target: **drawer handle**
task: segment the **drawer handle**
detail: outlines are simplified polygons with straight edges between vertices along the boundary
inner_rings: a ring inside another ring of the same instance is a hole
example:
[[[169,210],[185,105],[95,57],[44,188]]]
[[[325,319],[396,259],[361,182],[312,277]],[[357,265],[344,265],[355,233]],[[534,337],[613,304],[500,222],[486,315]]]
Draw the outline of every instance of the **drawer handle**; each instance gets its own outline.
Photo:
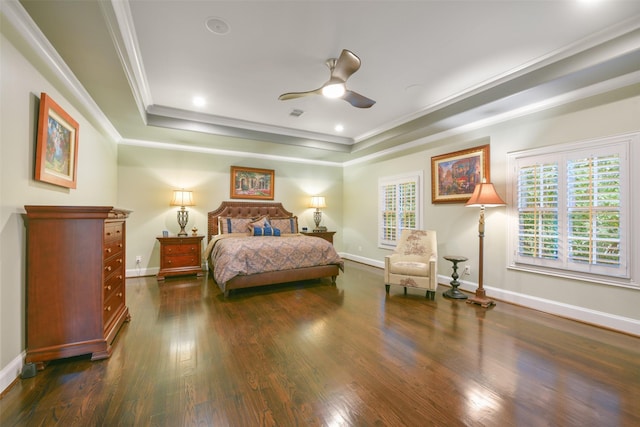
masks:
[[[123,294],[121,291],[119,294],[118,292],[118,297],[122,298]]]
[[[112,267],[111,266],[107,266],[106,268],[105,266],[105,270],[110,271],[112,270]]]
[[[105,308],[105,311],[110,312],[111,310],[111,306],[109,306]]]
[[[113,286],[110,285],[106,286],[107,291],[108,290],[111,290],[113,288],[111,287]]]
[[[107,236],[111,236],[111,232],[107,232],[106,234]]]
[[[118,259],[118,261],[121,265],[122,263],[122,259]]]
[[[123,246],[122,242],[121,244],[120,242],[118,245],[119,248],[122,248]]]
[[[120,281],[121,279],[122,281],[123,277],[122,275],[118,275],[117,277]]]
[[[111,253],[112,251],[112,249],[111,248],[107,248],[106,251],[107,253]]]

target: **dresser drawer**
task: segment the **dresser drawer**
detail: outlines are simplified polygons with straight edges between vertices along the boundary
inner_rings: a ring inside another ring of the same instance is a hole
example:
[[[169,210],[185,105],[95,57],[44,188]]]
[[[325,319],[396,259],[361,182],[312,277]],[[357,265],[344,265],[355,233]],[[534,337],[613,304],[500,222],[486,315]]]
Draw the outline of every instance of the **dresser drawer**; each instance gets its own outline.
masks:
[[[123,243],[121,239],[113,239],[105,242],[104,247],[104,258],[105,260],[110,257],[118,254],[122,252],[123,248]]]
[[[108,300],[109,296],[115,292],[115,290],[124,285],[124,277],[121,271],[116,273],[108,277],[105,282],[104,287],[104,300]]]
[[[104,229],[104,237],[106,242],[117,240],[122,240],[124,224],[123,222],[106,222]]]
[[[125,299],[124,291],[124,287],[120,286],[115,289],[109,297],[105,299],[103,310],[103,324],[105,328],[106,328],[124,305]]]
[[[117,256],[107,260],[104,265],[105,278],[113,274],[122,270],[124,261],[122,256]]]

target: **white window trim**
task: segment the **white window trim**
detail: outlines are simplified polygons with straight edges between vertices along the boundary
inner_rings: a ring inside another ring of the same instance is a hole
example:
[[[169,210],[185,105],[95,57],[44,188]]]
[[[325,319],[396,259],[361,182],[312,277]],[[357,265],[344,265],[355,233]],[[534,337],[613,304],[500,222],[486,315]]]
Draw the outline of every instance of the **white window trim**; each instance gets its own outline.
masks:
[[[640,273],[640,266],[634,263],[640,252],[640,216],[638,212],[639,204],[633,196],[640,188],[634,188],[634,183],[640,182],[640,173],[632,165],[640,163],[640,133],[625,134],[588,140],[509,153],[507,154],[508,168],[507,205],[508,223],[508,268],[523,271],[596,283],[636,289],[640,289],[638,278]],[[598,149],[613,144],[626,144],[626,156],[622,179],[621,197],[623,205],[622,210],[621,226],[627,231],[624,237],[625,250],[628,255],[624,258],[627,265],[627,277],[617,277],[578,271],[553,268],[542,265],[519,263],[517,259],[518,222],[517,191],[518,178],[516,165],[519,159],[555,154],[561,155],[575,151],[589,149]]]
[[[382,189],[383,185],[396,184],[411,181],[417,181],[416,196],[416,229],[421,229],[423,222],[423,177],[424,175],[422,170],[409,172],[404,174],[384,177],[380,177],[378,180],[378,184],[377,231],[377,238],[378,248],[394,250],[397,244],[387,242],[382,239],[381,232],[383,225],[382,219],[380,213],[383,209],[383,201],[381,197]]]

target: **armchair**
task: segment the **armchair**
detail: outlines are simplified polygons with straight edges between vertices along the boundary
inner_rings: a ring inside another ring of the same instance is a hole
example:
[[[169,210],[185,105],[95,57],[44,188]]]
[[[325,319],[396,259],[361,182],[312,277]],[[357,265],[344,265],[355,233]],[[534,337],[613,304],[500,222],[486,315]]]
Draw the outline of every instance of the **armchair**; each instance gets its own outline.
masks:
[[[396,285],[403,286],[406,295],[408,287],[426,289],[426,297],[433,300],[437,289],[437,243],[436,232],[432,230],[413,230],[405,229],[400,236],[400,240],[393,254],[385,257],[385,265],[384,276],[386,292],[389,293],[390,285]]]

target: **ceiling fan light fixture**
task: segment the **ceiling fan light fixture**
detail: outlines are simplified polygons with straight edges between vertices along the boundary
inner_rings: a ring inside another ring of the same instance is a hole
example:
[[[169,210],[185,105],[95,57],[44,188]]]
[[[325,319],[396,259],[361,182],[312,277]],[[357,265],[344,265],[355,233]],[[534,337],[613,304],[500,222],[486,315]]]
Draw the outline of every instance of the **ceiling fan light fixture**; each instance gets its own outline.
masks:
[[[344,95],[345,91],[346,91],[344,83],[338,83],[334,84],[325,85],[322,89],[322,93],[324,97],[331,98],[338,98]]]

